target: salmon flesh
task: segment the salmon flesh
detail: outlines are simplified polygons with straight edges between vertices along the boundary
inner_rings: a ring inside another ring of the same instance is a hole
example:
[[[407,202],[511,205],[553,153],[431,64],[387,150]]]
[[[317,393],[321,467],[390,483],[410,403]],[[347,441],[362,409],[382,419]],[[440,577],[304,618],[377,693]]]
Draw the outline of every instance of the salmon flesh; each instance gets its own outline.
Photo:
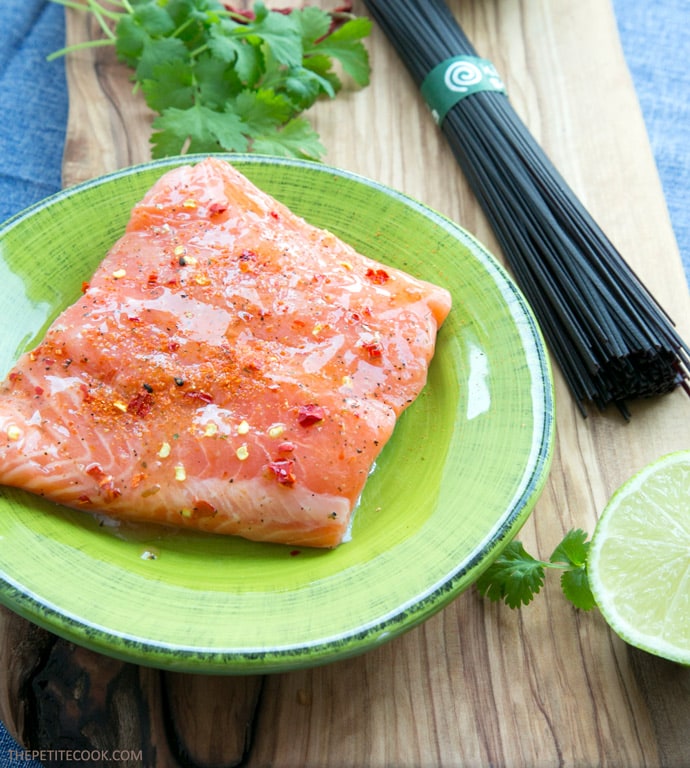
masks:
[[[452,307],[447,290],[365,257],[327,231],[312,226],[259,189],[223,159],[211,158],[167,172],[134,208],[123,236],[110,250],[77,301],[53,322],[39,346],[21,357],[0,386],[0,484],[20,488],[60,504],[122,520],[164,524],[262,541],[330,548],[342,542],[372,466],[394,430],[396,419],[424,388],[438,330]]]

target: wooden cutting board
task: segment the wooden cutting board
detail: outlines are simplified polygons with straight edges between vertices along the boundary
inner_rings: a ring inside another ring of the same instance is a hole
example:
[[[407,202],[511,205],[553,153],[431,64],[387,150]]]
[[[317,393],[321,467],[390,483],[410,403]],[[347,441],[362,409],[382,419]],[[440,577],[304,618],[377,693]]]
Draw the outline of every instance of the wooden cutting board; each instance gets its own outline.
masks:
[[[215,678],[154,671],[102,657],[52,637],[4,611],[2,617],[0,715],[17,738],[33,748],[75,747],[134,750],[133,766],[271,766],[277,768],[444,766],[681,766],[690,754],[690,671],[628,648],[612,634],[598,613],[577,613],[561,596],[557,580],[550,580],[536,601],[519,612],[484,601],[471,588],[423,626],[364,656],[321,668],[263,677]],[[448,3],[480,54],[492,60],[505,79],[512,103],[576,192],[679,326],[682,335],[690,340],[690,305],[686,283],[634,90],[621,53],[612,8],[600,0],[454,0]],[[457,166],[403,67],[377,29],[368,43],[373,70],[372,86],[317,105],[310,113],[328,151],[325,161],[400,189],[460,223],[500,257],[499,249]],[[666,452],[689,447],[690,400],[680,392],[632,407],[633,421],[626,425],[615,412],[581,417],[556,370],[557,440],[550,481],[520,537],[530,551],[547,558],[566,530],[578,526],[590,531],[613,490],[642,466]],[[64,162],[66,186],[147,159],[150,115],[109,48],[69,56],[70,115]],[[80,42],[99,33],[81,14],[67,10],[69,43]]]

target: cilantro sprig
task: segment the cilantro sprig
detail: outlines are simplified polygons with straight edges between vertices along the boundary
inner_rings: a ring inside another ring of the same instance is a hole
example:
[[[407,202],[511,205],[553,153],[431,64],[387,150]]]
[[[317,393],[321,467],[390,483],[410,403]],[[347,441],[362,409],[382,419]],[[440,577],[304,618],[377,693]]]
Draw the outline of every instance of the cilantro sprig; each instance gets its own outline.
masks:
[[[540,560],[528,553],[520,541],[511,541],[498,557],[478,579],[476,585],[480,594],[494,601],[503,601],[512,608],[518,608],[522,605],[528,605],[543,586],[547,569],[559,571],[561,575],[560,580],[563,593],[577,608],[588,611],[596,605],[588,583],[586,567],[587,555],[590,543],[585,532],[579,529],[574,529],[569,531],[554,551],[548,561]]]
[[[368,54],[362,40],[371,32],[371,20],[342,13],[335,24],[332,15],[313,5],[285,13],[268,10],[263,2],[255,2],[252,14],[240,13],[215,0],[51,0],[58,4],[93,14],[104,36],[56,51],[51,58],[85,47],[114,45],[119,60],[131,68],[136,89],[140,89],[149,107],[157,114],[152,124],[152,156],[159,157],[195,152],[255,152],[320,160],[326,151],[311,123],[301,115],[321,97],[333,98],[344,86],[336,66],[360,88],[369,84],[370,70]]]

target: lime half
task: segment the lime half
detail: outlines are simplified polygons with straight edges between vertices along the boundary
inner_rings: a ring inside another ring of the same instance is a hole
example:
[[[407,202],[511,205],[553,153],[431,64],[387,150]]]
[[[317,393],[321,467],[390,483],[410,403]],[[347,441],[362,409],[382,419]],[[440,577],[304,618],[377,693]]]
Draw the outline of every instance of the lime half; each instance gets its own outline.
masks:
[[[617,490],[604,510],[594,532],[587,560],[588,577],[593,594],[601,613],[614,631],[629,644],[646,651],[685,665],[690,665],[690,450],[667,454],[646,467]]]

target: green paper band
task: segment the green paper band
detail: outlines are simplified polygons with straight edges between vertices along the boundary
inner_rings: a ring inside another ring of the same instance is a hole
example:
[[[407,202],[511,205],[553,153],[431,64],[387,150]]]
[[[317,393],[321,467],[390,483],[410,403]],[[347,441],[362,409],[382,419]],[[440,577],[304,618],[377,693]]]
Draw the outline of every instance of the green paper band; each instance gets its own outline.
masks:
[[[448,112],[458,101],[477,92],[486,91],[506,92],[505,85],[492,63],[484,59],[471,56],[455,56],[442,62],[431,70],[422,83],[421,88],[422,95],[430,108],[435,121],[440,125]]]

